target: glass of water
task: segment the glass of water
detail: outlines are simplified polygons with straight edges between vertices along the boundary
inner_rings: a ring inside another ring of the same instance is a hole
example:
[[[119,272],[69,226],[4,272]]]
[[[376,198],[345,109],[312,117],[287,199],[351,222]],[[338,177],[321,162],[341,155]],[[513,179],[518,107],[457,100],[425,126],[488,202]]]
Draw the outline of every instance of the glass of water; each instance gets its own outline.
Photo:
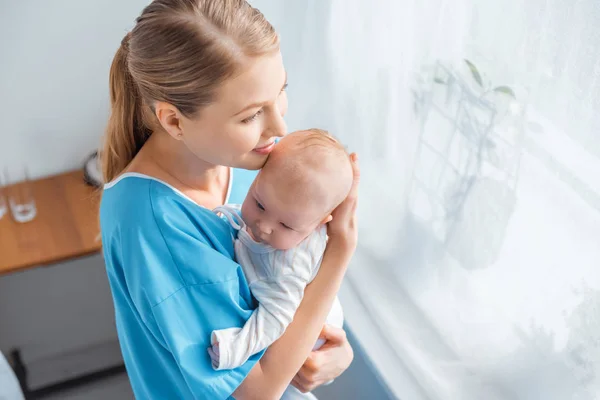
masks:
[[[36,205],[31,183],[29,179],[27,168],[25,167],[11,174],[12,179],[9,179],[13,182],[8,191],[8,201],[12,216],[16,222],[23,223],[28,222],[34,219],[37,213]]]
[[[7,183],[1,173],[0,176],[0,220],[7,212],[6,191],[6,187],[5,187]]]

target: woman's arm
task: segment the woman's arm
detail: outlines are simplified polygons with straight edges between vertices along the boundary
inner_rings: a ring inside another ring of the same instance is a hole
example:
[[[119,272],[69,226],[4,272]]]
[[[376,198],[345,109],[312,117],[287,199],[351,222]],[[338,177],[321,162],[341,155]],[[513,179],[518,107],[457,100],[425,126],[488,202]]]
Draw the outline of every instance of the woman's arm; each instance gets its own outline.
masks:
[[[320,271],[311,284],[306,288],[304,297],[296,313],[293,322],[289,325],[283,336],[269,347],[265,354],[234,393],[234,397],[239,400],[252,399],[279,399],[282,394],[304,362],[314,346],[338,291],[349,259],[349,250],[339,250],[337,245],[331,242],[326,251]]]
[[[260,280],[252,281],[252,293],[258,302],[258,306],[253,312],[242,328],[235,327],[216,330],[212,332],[211,341],[213,347],[209,351],[214,368],[218,370],[225,370],[232,369],[244,364],[251,356],[267,348],[283,335],[285,331],[292,321],[295,313],[301,303],[304,291],[307,285],[307,280],[299,274],[289,274]],[[310,254],[299,251],[294,258],[294,264],[304,263],[308,272],[311,263]]]
[[[358,194],[359,170],[356,156],[352,155],[354,175],[354,182],[348,198],[333,212],[333,218],[328,227],[329,240],[319,272],[310,285],[306,288],[303,299],[291,323],[282,337],[269,347],[265,354],[232,395],[238,400],[255,399],[279,399],[309,355],[324,325],[327,316],[339,289],[347,267],[356,247],[357,237],[357,230],[355,213]]]

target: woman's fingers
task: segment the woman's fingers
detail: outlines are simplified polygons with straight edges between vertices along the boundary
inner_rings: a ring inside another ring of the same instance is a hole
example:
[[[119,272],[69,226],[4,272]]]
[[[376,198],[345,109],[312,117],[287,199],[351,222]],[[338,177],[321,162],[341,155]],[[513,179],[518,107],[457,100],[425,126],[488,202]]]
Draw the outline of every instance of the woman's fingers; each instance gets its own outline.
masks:
[[[332,215],[334,224],[335,219],[346,218],[350,218],[356,208],[357,199],[360,180],[360,169],[358,163],[358,156],[354,153],[350,156],[353,173],[353,182],[350,191],[346,198],[334,211]]]
[[[323,380],[312,380],[304,378],[299,374],[292,380],[291,384],[303,393],[307,393],[315,389],[321,385],[326,382]]]
[[[356,212],[358,200],[358,190],[360,179],[360,169],[358,163],[358,159],[357,155],[353,153],[350,157],[353,171],[353,181],[351,189],[347,197],[332,213],[332,220],[328,225],[328,231],[329,237],[335,241],[341,240],[345,247],[353,252],[357,242],[358,232],[356,221]]]
[[[320,334],[319,338],[325,339],[325,343],[324,346],[335,346],[343,344],[347,341],[347,337],[346,333],[344,329],[335,327],[331,325],[325,324]]]
[[[349,197],[357,199],[358,195],[358,189],[360,181],[360,170],[358,162],[358,156],[355,152],[350,155],[351,163],[353,171],[353,182],[349,195]]]

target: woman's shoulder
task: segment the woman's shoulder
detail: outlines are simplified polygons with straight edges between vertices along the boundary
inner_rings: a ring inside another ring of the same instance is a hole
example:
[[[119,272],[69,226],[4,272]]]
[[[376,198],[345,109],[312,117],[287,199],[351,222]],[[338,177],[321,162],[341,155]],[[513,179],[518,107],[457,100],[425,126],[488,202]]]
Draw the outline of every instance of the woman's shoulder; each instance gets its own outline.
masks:
[[[170,268],[185,285],[231,278],[216,271],[211,265],[217,263],[227,263],[227,259],[233,259],[232,228],[209,210],[200,206],[180,192],[167,184],[151,177],[135,174],[127,174],[105,186],[101,204],[100,217],[103,244],[107,258],[118,257],[125,258],[119,262],[124,268],[138,259],[154,259],[158,269]],[[220,270],[227,271],[227,267]]]
[[[182,222],[205,219],[210,215],[210,211],[200,206],[175,188],[160,180],[147,175],[136,173],[126,173],[104,186],[100,209],[100,217],[101,223],[108,224],[113,223],[126,224],[131,221],[138,225],[148,222],[150,217],[161,219],[168,216],[184,213],[188,215]],[[190,213],[185,213],[186,210],[193,211]]]

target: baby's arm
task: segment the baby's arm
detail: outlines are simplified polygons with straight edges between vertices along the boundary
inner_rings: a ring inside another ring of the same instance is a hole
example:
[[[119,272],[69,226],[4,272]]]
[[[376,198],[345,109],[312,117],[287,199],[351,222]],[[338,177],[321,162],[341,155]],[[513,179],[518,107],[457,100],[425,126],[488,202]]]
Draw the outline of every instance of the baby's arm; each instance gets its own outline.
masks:
[[[298,307],[301,302],[308,279],[304,274],[287,274],[253,282],[251,288],[253,294],[259,302],[259,306],[253,313],[242,328],[230,328],[213,331],[211,337],[212,349],[209,350],[213,366],[216,370],[232,369],[244,364],[250,356],[266,348],[280,337],[291,322]],[[295,262],[301,261],[297,257]]]

